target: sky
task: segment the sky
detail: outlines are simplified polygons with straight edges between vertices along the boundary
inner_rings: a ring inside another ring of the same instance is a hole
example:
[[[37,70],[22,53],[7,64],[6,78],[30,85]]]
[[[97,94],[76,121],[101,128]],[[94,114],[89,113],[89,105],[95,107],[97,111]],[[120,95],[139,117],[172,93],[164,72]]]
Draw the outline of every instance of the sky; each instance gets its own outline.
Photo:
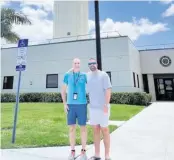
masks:
[[[163,1],[99,1],[100,19],[100,26],[101,32],[105,32],[118,31],[122,35],[127,35],[133,41],[136,46],[163,44],[174,43],[174,1],[170,0]],[[25,14],[33,21],[33,25],[29,26],[20,26],[14,25],[12,30],[19,34],[21,38],[28,38],[32,41],[41,41],[47,39],[52,39],[53,33],[53,0],[32,0],[12,1],[8,2],[3,0],[0,1],[2,7],[7,7],[12,8]],[[89,27],[89,33],[93,33],[95,29],[95,25],[94,8],[94,2],[89,0],[89,21],[88,19]],[[1,43],[5,43],[4,39]],[[114,32],[109,34],[115,34]]]

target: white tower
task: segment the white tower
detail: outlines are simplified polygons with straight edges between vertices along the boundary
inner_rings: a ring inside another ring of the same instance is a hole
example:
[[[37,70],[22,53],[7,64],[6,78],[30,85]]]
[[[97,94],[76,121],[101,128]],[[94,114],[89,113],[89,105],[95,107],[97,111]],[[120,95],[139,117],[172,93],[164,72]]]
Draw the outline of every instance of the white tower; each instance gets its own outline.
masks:
[[[54,1],[54,9],[53,34],[53,38],[58,38],[62,37],[75,36],[88,34],[88,1]]]

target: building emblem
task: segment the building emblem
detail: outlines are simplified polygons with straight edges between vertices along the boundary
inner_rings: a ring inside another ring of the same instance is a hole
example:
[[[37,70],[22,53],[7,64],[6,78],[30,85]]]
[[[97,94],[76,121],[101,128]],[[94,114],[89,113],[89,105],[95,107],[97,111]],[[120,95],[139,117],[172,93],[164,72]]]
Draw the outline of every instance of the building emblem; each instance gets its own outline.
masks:
[[[165,67],[167,67],[171,65],[171,61],[170,57],[166,56],[162,56],[160,59],[160,64]]]

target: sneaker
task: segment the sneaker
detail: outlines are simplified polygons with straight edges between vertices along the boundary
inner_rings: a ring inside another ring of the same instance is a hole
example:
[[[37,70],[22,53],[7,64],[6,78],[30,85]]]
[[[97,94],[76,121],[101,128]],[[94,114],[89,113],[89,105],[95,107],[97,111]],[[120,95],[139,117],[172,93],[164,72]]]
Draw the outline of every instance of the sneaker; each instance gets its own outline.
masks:
[[[88,160],[101,160],[101,158],[93,156],[94,157],[92,157]]]
[[[68,158],[68,160],[75,160],[75,150],[72,150]]]
[[[81,149],[83,150],[81,150],[80,160],[87,160],[88,159],[86,154],[86,150]]]

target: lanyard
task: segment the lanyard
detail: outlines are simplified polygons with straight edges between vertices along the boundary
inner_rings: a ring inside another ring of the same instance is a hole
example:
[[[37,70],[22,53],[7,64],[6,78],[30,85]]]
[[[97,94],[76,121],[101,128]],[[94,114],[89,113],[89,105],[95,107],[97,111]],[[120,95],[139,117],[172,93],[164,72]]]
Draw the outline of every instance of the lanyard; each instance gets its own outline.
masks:
[[[76,85],[79,79],[80,75],[80,72],[78,75],[77,79],[75,79],[75,75],[73,71],[74,82],[74,86],[76,89]]]

